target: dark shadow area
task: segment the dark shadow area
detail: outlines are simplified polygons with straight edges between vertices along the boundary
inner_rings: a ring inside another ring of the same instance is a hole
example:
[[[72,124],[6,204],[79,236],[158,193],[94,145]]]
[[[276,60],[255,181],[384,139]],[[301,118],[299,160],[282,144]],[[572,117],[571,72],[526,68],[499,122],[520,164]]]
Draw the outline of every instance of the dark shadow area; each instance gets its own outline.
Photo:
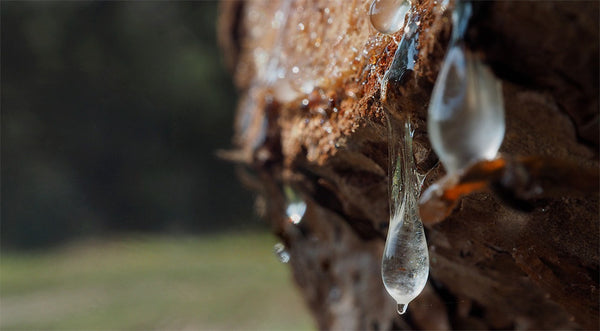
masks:
[[[90,2],[2,1],[1,6],[1,162],[1,236],[3,248],[25,248],[44,247],[80,236],[93,236],[127,232],[202,233],[242,227],[260,227],[252,212],[251,195],[240,186],[231,164],[216,158],[215,151],[231,146],[233,116],[237,98],[229,76],[224,69],[216,42],[215,23],[218,3],[197,1],[177,2]]]

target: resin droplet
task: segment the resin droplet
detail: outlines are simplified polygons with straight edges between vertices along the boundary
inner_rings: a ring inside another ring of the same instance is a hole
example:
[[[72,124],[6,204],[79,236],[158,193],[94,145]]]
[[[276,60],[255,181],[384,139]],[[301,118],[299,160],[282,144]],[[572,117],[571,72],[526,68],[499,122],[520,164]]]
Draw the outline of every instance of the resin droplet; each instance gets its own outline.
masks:
[[[390,146],[389,151],[392,162],[390,178],[390,222],[382,262],[382,279],[388,293],[397,301],[399,314],[404,313],[409,303],[420,294],[426,284],[429,271],[429,259],[427,245],[423,226],[419,216],[417,202],[421,187],[421,182],[418,178],[412,150],[412,136],[409,121],[399,121],[388,114],[388,124],[390,128]]]
[[[406,304],[398,304],[397,307],[397,312],[402,315],[403,314],[406,312],[408,305]]]
[[[273,249],[276,256],[280,262],[284,263],[288,263],[290,259],[290,255],[287,251],[285,247],[282,243],[279,243],[275,244]]]
[[[428,131],[432,147],[449,173],[454,173],[476,160],[495,158],[503,139],[505,130],[504,108],[501,84],[496,78],[489,68],[482,63],[480,59],[465,49],[460,43],[451,47],[445,59],[437,79],[432,95],[428,112]]]
[[[284,185],[283,189],[286,200],[286,214],[290,222],[294,224],[299,224],[303,217],[307,207],[306,203],[302,200],[301,196],[288,185]]]
[[[371,23],[375,29],[384,34],[391,34],[400,30],[404,24],[405,17],[411,5],[409,1],[405,0],[373,0],[370,8],[369,15]]]

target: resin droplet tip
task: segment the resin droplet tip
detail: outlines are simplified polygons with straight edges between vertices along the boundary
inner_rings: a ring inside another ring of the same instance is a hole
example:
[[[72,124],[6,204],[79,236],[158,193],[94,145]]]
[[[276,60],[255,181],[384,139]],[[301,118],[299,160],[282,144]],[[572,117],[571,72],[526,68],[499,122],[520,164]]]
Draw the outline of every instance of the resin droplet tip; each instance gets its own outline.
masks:
[[[397,306],[397,311],[400,315],[404,314],[407,310],[408,304],[400,304],[400,302]]]

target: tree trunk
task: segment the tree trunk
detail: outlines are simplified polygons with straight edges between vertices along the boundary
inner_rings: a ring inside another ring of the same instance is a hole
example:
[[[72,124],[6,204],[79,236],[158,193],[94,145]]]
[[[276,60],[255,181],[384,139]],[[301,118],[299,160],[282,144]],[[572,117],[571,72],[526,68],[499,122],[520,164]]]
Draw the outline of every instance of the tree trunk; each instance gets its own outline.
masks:
[[[389,36],[377,32],[370,24],[368,13],[371,1],[294,0],[222,2],[219,31],[224,52],[242,96],[237,115],[235,149],[225,156],[241,164],[241,178],[259,193],[259,206],[288,251],[294,278],[321,329],[381,329],[400,328],[431,329],[595,329],[599,327],[598,279],[599,251],[598,189],[583,195],[573,186],[557,196],[535,195],[526,200],[533,208],[527,212],[516,210],[491,190],[467,195],[443,222],[426,226],[431,268],[428,284],[422,294],[410,305],[406,315],[398,316],[394,301],[387,295],[381,280],[381,259],[388,223],[388,136],[381,98],[382,78],[393,60],[403,30]],[[508,156],[548,156],[575,165],[569,172],[578,174],[578,169],[592,169],[591,181],[598,176],[598,80],[599,2],[522,1],[476,2],[467,35],[468,47],[482,56],[502,81],[507,125],[501,153]],[[385,83],[391,113],[410,114],[415,128],[414,153],[419,171],[430,171],[424,188],[445,175],[430,147],[426,128],[428,100],[450,38],[452,2],[445,11],[443,1],[422,1],[413,4],[418,22],[416,66],[400,79]],[[284,187],[291,188],[308,206],[300,223],[289,222],[285,209],[295,197],[284,194]]]

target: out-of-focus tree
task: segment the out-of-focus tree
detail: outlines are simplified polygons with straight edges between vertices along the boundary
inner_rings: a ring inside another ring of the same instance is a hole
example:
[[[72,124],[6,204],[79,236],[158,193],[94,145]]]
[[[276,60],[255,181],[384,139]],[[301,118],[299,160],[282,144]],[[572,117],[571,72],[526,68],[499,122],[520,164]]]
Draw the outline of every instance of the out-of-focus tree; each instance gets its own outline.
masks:
[[[232,115],[236,97],[229,78],[223,68],[215,38],[216,2],[1,2],[2,140],[2,243],[4,247],[33,247],[56,243],[77,235],[126,230],[177,231],[205,231],[225,228],[248,221],[251,208],[248,195],[239,187],[231,166],[215,157],[215,151],[230,145]]]

